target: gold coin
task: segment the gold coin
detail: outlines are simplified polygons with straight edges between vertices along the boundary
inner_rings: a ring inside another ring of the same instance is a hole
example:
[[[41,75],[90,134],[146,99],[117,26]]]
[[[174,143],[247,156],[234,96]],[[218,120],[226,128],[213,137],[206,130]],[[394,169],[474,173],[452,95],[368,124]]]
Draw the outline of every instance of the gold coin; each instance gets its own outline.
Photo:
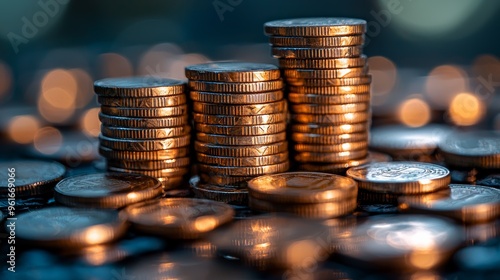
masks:
[[[286,123],[282,122],[280,123],[259,125],[233,126],[212,125],[208,124],[196,123],[195,126],[197,131],[212,134],[234,135],[247,136],[258,135],[275,134],[286,130]]]
[[[221,145],[233,146],[234,145],[238,146],[259,145],[265,145],[285,141],[286,139],[286,133],[282,132],[274,134],[262,135],[258,135],[250,137],[240,136],[232,136],[213,134],[209,134],[200,132],[196,134],[196,139],[201,142],[210,143]]]
[[[126,117],[141,118],[157,118],[179,116],[185,116],[188,111],[187,105],[180,105],[176,106],[157,108],[125,108],[115,107],[101,106],[101,113],[110,116]]]
[[[319,163],[336,163],[363,158],[367,157],[368,149],[359,149],[361,150],[356,150],[337,152],[300,152],[295,154],[294,158],[297,162],[312,163],[312,162]]]
[[[320,48],[307,48],[285,47],[272,47],[272,55],[276,58],[286,58],[309,59],[338,58],[343,58],[360,57],[362,54],[362,46],[348,46],[344,47]]]
[[[356,150],[365,149],[368,147],[368,141],[360,141],[356,142],[351,142],[339,144],[326,145],[306,144],[296,144],[293,146],[293,150],[298,153],[303,152],[326,153],[336,153]]]
[[[169,117],[153,118],[143,118],[145,117],[137,118],[123,117],[107,115],[100,113],[99,118],[102,124],[107,127],[133,128],[163,128],[185,126],[188,122],[188,116],[186,115]]]
[[[182,126],[163,128],[153,128],[149,129],[141,128],[136,129],[132,128],[118,127],[107,127],[109,126],[101,126],[101,131],[102,135],[108,137],[112,138],[133,139],[161,139],[165,138],[176,137],[184,135],[189,134],[191,130],[191,126]]]
[[[111,160],[122,160],[135,161],[168,160],[174,158],[182,157],[186,157],[189,153],[189,148],[187,147],[172,149],[159,150],[151,151],[132,151],[114,150],[106,147],[100,146],[99,149],[99,153],[104,157]]]
[[[278,20],[265,23],[264,26],[265,33],[269,35],[280,36],[296,36],[313,37],[336,36],[359,34],[365,33],[366,29],[366,20],[351,18],[317,17],[319,18],[304,18],[292,19]]]
[[[146,76],[142,77],[111,78],[99,80],[94,83],[94,90],[98,95],[114,97],[147,97],[166,96],[177,95],[183,93],[185,84],[180,80],[169,79],[150,76]]]
[[[275,143],[266,145],[235,146],[223,146],[211,143],[203,143],[198,141],[194,141],[194,148],[197,152],[216,156],[235,157],[257,157],[281,153],[288,150],[288,143],[285,141]]]
[[[316,104],[295,104],[290,106],[290,108],[293,113],[304,114],[315,114],[319,115],[334,114],[342,114],[349,113],[362,112],[368,110],[370,107],[369,103],[352,103],[348,104],[330,104],[326,105]]]
[[[366,84],[361,85],[341,86],[320,86],[316,87],[294,86],[289,86],[289,92],[294,93],[304,94],[323,95],[328,95],[351,94],[370,94],[370,85]]]
[[[127,216],[127,220],[139,231],[163,236],[174,239],[196,239],[213,230],[220,225],[230,222],[235,214],[233,208],[226,204],[210,200],[186,198],[165,198],[157,200],[148,201],[127,207],[124,212]],[[170,217],[172,220],[166,220],[165,217]]]
[[[360,133],[343,134],[335,135],[327,135],[308,133],[301,133],[295,132],[291,134],[291,139],[298,143],[315,144],[325,145],[336,144],[340,144],[352,142],[364,141],[368,141],[368,132]]]
[[[264,92],[280,90],[282,89],[284,85],[282,80],[280,78],[279,80],[267,81],[260,82],[240,83],[213,82],[203,81],[189,81],[188,84],[191,90],[200,91],[214,92],[231,93],[243,93]]]
[[[246,187],[238,188],[231,188],[218,186],[211,184],[201,184],[198,176],[195,176],[190,179],[190,186],[194,193],[196,197],[200,198],[204,198],[236,205],[248,205],[248,191]]]
[[[201,173],[199,175],[201,182],[205,184],[209,184],[219,186],[223,186],[229,188],[240,188],[245,187],[246,189],[247,182],[252,179],[256,177],[254,176],[247,177],[237,176],[229,176],[225,175],[223,176],[215,174],[211,174]]]
[[[55,200],[60,203],[68,206],[77,207],[112,208],[121,208],[128,205],[142,201],[151,199],[161,195],[162,191],[161,183],[155,178],[138,174],[112,173],[98,173],[92,174],[69,177],[59,182],[54,189],[55,193]]]
[[[227,105],[223,104],[211,103],[193,102],[193,110],[200,113],[212,115],[261,115],[278,113],[285,112],[287,108],[286,100],[282,100],[274,102],[259,104],[233,105]]]
[[[178,94],[180,95],[175,95],[163,97],[147,97],[141,98],[137,97],[123,98],[122,97],[118,98],[110,97],[98,96],[98,103],[105,106],[114,107],[140,108],[149,108],[168,107],[182,105],[186,103],[187,99],[185,94]]]
[[[254,82],[276,80],[280,78],[280,73],[279,68],[271,64],[256,63],[238,62],[213,62],[211,63],[199,64],[187,66],[185,69],[185,74],[188,79],[193,80],[228,82]]]
[[[358,77],[365,76],[368,72],[368,67],[355,67],[353,68],[331,69],[284,69],[283,73],[287,78],[296,79],[326,79],[343,78]]]
[[[189,168],[184,166],[182,167],[178,167],[168,168],[153,170],[137,170],[131,169],[121,168],[110,166],[108,164],[108,170],[115,172],[128,173],[138,174],[145,175],[157,178],[162,177],[179,177],[185,175],[189,173]]]
[[[351,160],[341,163],[331,163],[325,164],[313,163],[309,163],[297,165],[299,170],[318,172],[324,172],[338,174],[343,174],[348,169],[352,167],[359,166],[370,162],[368,156],[367,158],[361,159]]]
[[[325,219],[343,216],[353,212],[357,206],[355,197],[341,202],[328,202],[308,204],[301,204],[277,203],[259,199],[249,196],[249,207],[253,210],[261,212],[280,212],[291,213],[298,216],[306,218]]]
[[[289,161],[284,162],[272,165],[259,166],[253,167],[249,167],[217,166],[202,164],[199,165],[201,171],[209,174],[213,173],[221,175],[236,176],[241,176],[246,177],[251,176],[255,176],[267,174],[284,172],[289,169]]]
[[[127,169],[138,170],[154,170],[172,168],[188,166],[189,164],[189,157],[182,157],[180,158],[174,158],[163,160],[152,160],[142,161],[120,160],[112,160],[108,159],[107,162],[108,166]]]
[[[306,104],[334,104],[336,105],[354,103],[368,103],[371,97],[369,92],[365,93],[353,94],[324,95],[313,94],[291,93],[288,94],[288,99],[291,103]]]
[[[366,55],[361,55],[360,57],[350,58],[341,58],[307,59],[283,58],[279,58],[279,65],[281,68],[290,69],[304,68],[305,69],[337,69],[341,68],[362,67],[366,65]],[[313,38],[307,38],[310,39],[315,39]],[[335,38],[334,36],[330,38]]]
[[[349,178],[341,176],[324,173],[312,172],[287,172],[284,173],[260,176],[248,181],[248,186],[250,197],[262,200],[279,203],[296,203],[300,204],[305,203],[340,202],[357,197],[357,185],[355,181]]]
[[[294,86],[317,87],[329,87],[348,86],[352,86],[369,85],[371,82],[371,75],[365,75],[367,76],[349,78],[327,79],[291,79],[293,78],[286,79],[288,85]]]
[[[99,138],[100,144],[101,146],[116,150],[131,151],[147,151],[164,150],[178,148],[188,146],[190,142],[190,134],[182,136],[173,138],[158,139],[152,140],[143,140],[123,139],[111,138],[100,135]]]
[[[292,37],[272,36],[269,38],[270,44],[274,46],[293,47],[336,47],[345,46],[364,45],[364,35],[360,35],[348,36],[338,36],[316,37]]]
[[[450,171],[444,167],[434,164],[418,162],[379,162],[351,168],[345,173],[350,177],[357,181],[359,188],[369,191],[399,194],[413,194],[433,192],[447,187],[450,182]]]
[[[263,92],[255,93],[224,93],[212,92],[190,91],[190,95],[191,99],[195,101],[211,103],[230,104],[254,104],[267,103],[277,101],[283,99],[284,95],[283,90],[278,90],[276,91]]]
[[[292,124],[290,127],[292,132],[307,133],[319,134],[326,135],[334,135],[350,133],[361,132],[369,132],[369,122],[362,122],[360,123],[339,125],[317,124],[312,123],[308,124]]]
[[[268,165],[276,164],[278,163],[288,161],[288,152],[283,152],[283,153],[271,155],[256,157],[240,157],[240,158],[216,156],[199,153],[196,155],[198,162],[217,166],[237,166],[246,167]]]
[[[311,114],[292,114],[292,120],[298,123],[307,123],[326,124],[339,125],[348,124],[352,124],[369,121],[371,117],[371,112],[354,112],[356,113],[332,114],[319,115]]]
[[[255,125],[260,125],[278,123],[287,121],[287,113],[280,113],[263,115],[249,116],[239,116],[217,115],[209,115],[197,113],[193,113],[193,118],[196,123],[200,123],[217,125],[232,126]]]

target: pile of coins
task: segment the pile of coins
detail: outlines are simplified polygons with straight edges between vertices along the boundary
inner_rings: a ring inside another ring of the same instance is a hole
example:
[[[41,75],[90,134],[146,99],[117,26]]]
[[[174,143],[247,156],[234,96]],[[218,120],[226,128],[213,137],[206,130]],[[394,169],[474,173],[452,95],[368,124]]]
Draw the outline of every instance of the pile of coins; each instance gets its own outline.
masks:
[[[187,67],[185,73],[189,80],[190,96],[193,101],[193,114],[196,136],[194,147],[198,163],[200,178],[192,181],[191,185],[197,196],[227,202],[245,204],[247,195],[246,182],[256,176],[287,171],[289,167],[288,154],[288,144],[286,140],[286,132],[287,104],[284,98],[283,87],[279,69],[275,65],[252,63],[226,62],[193,65]]]
[[[304,19],[282,20],[268,22],[264,25],[265,33],[270,36],[273,57],[279,58],[279,64],[286,81],[292,116],[291,135],[293,142],[293,156],[298,168],[302,170],[335,173],[343,173],[349,167],[367,162],[369,128],[370,124],[370,86],[371,80],[366,63],[366,58],[362,53],[366,21],[357,19],[335,18],[309,18]]]
[[[178,80],[149,77],[135,77],[131,78],[116,78],[99,80],[94,83],[94,89],[98,97],[98,101],[101,105],[100,119],[102,124],[101,129],[99,152],[107,159],[108,171],[136,173],[155,177],[163,183],[165,189],[177,188],[182,184],[183,178],[189,171],[189,161],[190,128],[188,120],[185,90],[185,84]]]

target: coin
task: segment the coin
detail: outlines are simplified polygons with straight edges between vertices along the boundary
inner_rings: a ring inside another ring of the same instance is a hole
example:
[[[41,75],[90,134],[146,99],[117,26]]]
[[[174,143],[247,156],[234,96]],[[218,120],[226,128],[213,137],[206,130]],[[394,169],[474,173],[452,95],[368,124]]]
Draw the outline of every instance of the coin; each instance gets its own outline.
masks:
[[[170,138],[149,140],[119,139],[106,137],[102,135],[99,136],[100,145],[104,147],[117,150],[130,151],[149,151],[162,150],[173,149],[188,146],[190,142],[190,134],[174,138]]]
[[[312,123],[308,124],[291,124],[291,131],[303,133],[311,133],[316,134],[331,135],[351,133],[360,132],[364,132],[368,131],[369,123],[365,122],[353,124],[333,125],[321,125]]]
[[[144,97],[167,96],[180,94],[184,92],[184,82],[178,80],[162,78],[150,76],[146,76],[142,77],[111,78],[99,80],[94,83],[94,90],[98,95],[120,97]]]
[[[117,107],[140,108],[149,108],[168,107],[182,105],[186,103],[187,99],[185,94],[180,94],[176,95],[162,97],[137,97],[123,98],[125,97],[118,98],[110,97],[98,96],[97,101],[102,105],[112,107]]]
[[[364,35],[355,35],[353,36],[339,36],[317,37],[292,37],[272,36],[269,38],[271,45],[275,46],[292,47],[334,47],[347,46],[364,45]],[[287,68],[286,67],[279,65],[282,67]],[[336,68],[335,66],[330,68]]]
[[[367,149],[359,149],[361,150],[356,150],[336,152],[299,152],[294,155],[295,161],[300,162],[304,162],[311,163],[309,162],[324,163],[339,163],[344,162],[348,160],[352,160],[364,158],[366,157],[368,153]]]
[[[416,212],[442,215],[450,217],[466,223],[480,223],[490,221],[496,219],[500,216],[500,190],[488,187],[476,185],[470,185],[452,184],[449,186],[452,193],[448,192],[446,196],[428,198],[424,200],[417,197],[405,197],[400,199],[399,209],[408,212]]]
[[[212,115],[261,115],[279,113],[286,111],[287,105],[285,100],[275,102],[259,104],[232,105],[223,105],[216,103],[211,103],[193,102],[193,110],[200,113]]]
[[[108,166],[111,166],[119,168],[138,170],[154,170],[172,168],[180,167],[189,165],[189,157],[180,157],[176,158],[172,158],[163,160],[145,160],[141,161],[129,160],[118,160],[108,159],[107,162]]]
[[[291,78],[287,79],[287,85],[295,86],[314,87],[335,87],[354,86],[369,85],[371,82],[371,75],[365,75],[367,76],[348,78],[326,79],[293,79]]]
[[[245,136],[261,135],[270,134],[275,134],[283,131],[286,129],[286,125],[285,121],[280,123],[259,125],[233,126],[211,125],[210,124],[196,123],[195,126],[197,131],[212,134],[234,135]]]
[[[367,84],[352,85],[338,86],[327,85],[321,86],[295,86],[291,85],[288,86],[289,92],[294,93],[307,94],[320,95],[324,96],[325,95],[353,94],[359,94],[363,93],[366,94],[370,93],[370,87],[369,83]],[[366,81],[366,79],[361,80],[359,79],[353,80],[347,79],[335,80],[334,81],[351,81],[352,84],[354,84],[353,81]],[[329,81],[318,80],[311,80],[314,81],[319,81],[325,84]],[[310,80],[304,80],[309,84]],[[350,79],[355,79],[354,77]]]
[[[287,78],[306,79],[325,79],[344,78],[365,76],[368,72],[367,67],[354,67],[352,68],[330,69],[284,69],[283,73]]]
[[[230,205],[210,200],[186,198],[165,198],[163,199],[148,201],[126,207],[125,213],[129,222],[138,230],[142,232],[155,234],[174,239],[197,239],[221,225],[229,222],[233,219],[234,211]]]
[[[210,92],[194,91],[190,91],[190,95],[191,99],[195,101],[212,103],[231,104],[254,104],[267,103],[283,99],[284,94],[282,90],[276,90],[278,91],[273,91],[254,93],[226,93]]]
[[[261,82],[241,83],[212,82],[204,81],[189,81],[188,84],[191,90],[200,91],[214,92],[231,93],[246,93],[263,92],[274,91],[279,90],[283,88],[283,81],[281,80],[265,81]]]
[[[280,163],[288,160],[288,152],[283,152],[283,153],[271,155],[256,157],[242,157],[238,158],[230,157],[225,157],[209,155],[201,153],[197,153],[196,158],[201,163],[219,166],[253,166],[270,165]]]
[[[156,118],[142,117],[137,118],[123,117],[107,115],[100,113],[99,118],[102,124],[107,127],[116,127],[139,128],[159,128],[172,127],[185,126],[188,122],[188,117],[187,115],[168,117],[160,117]]]
[[[366,33],[366,21],[361,19],[347,18],[323,18],[319,17],[317,18],[305,18],[281,20],[272,21],[264,24],[264,30],[267,35],[282,36],[295,36],[314,37],[337,36],[360,34]]]
[[[350,177],[357,181],[360,189],[364,189],[369,191],[390,193],[403,194],[412,194],[432,192],[440,189],[447,188],[450,181],[450,171],[444,167],[435,164],[415,162],[380,162],[378,163],[371,163],[361,166],[350,168],[346,174]]]
[[[248,181],[254,178],[254,176],[246,177],[238,176],[218,175],[214,173],[209,174],[205,173],[199,173],[199,176],[201,180],[201,182],[206,184],[226,187],[229,188],[245,188],[246,191],[247,180]]]
[[[47,195],[52,193],[54,187],[63,177],[66,172],[66,169],[63,165],[56,162],[36,160],[13,160],[6,162],[0,162],[0,168],[2,171],[0,174],[0,197],[4,198],[11,197],[10,194],[14,193],[16,197],[31,197]]]
[[[310,94],[293,93],[288,93],[288,99],[290,102],[304,105],[307,104],[330,104],[339,105],[352,103],[355,104],[360,103],[367,104],[370,100],[370,93],[352,94],[327,95]]]
[[[133,169],[121,168],[110,166],[108,164],[108,170],[114,172],[130,173],[137,174],[145,175],[157,178],[179,177],[185,175],[189,172],[189,168],[186,166],[184,166],[168,168],[152,170],[139,170]]]
[[[223,166],[215,166],[203,164],[199,164],[200,171],[207,173],[215,173],[220,175],[239,176],[254,176],[273,173],[284,172],[289,169],[289,161],[284,162],[272,165],[268,165],[251,167],[245,167]]]
[[[279,65],[281,68],[290,69],[302,68],[313,69],[337,69],[341,68],[362,67],[366,65],[366,57],[364,54],[359,57],[351,58],[341,58],[307,59],[285,58],[279,58]],[[313,37],[308,38],[304,37],[304,39],[317,39]],[[338,38],[336,37],[327,37],[330,38]],[[273,38],[271,36],[271,41]]]
[[[281,153],[287,151],[288,147],[288,143],[285,141],[275,143],[266,145],[260,145],[238,146],[223,146],[215,144],[209,143],[203,143],[195,140],[194,144],[194,148],[197,152],[216,156],[233,157],[257,157]]]
[[[465,167],[486,168],[500,168],[500,133],[493,131],[475,131],[477,132],[459,133],[451,133],[444,141],[439,144],[439,150],[446,162],[455,166]]]
[[[293,147],[294,151],[298,153],[304,152],[327,153],[335,153],[346,152],[350,151],[357,150],[367,149],[368,145],[367,141],[361,141],[357,142],[351,142],[339,144],[324,145],[310,144],[300,144],[302,143],[294,144]]]
[[[216,115],[208,115],[197,113],[193,113],[193,118],[196,123],[200,123],[217,125],[232,126],[257,125],[262,125],[269,124],[278,123],[286,121],[287,117],[287,113],[280,113],[263,115],[249,116],[238,116]]]
[[[130,117],[135,118],[156,118],[171,117],[176,116],[185,117],[187,110],[187,105],[180,105],[176,106],[157,108],[125,108],[117,107],[101,106],[101,114],[105,114],[105,116]],[[150,121],[154,123],[154,119]]]
[[[308,133],[300,133],[296,132],[291,134],[291,139],[297,143],[316,144],[322,145],[339,144],[348,143],[353,142],[364,141],[368,140],[368,134],[366,133],[339,134],[340,135],[327,135]]]
[[[160,139],[167,138],[183,136],[191,132],[191,126],[184,126],[161,128],[153,128],[149,129],[143,128],[133,129],[135,128],[115,127],[101,126],[101,132],[103,136],[112,138],[135,139]]]
[[[74,207],[116,208],[120,208],[128,205],[159,196],[162,191],[161,183],[155,178],[143,175],[118,173],[97,173],[66,178],[58,183],[55,188],[55,200],[62,204]]]
[[[349,103],[351,104],[345,103],[347,104],[330,104],[326,105],[318,104],[295,104],[290,106],[290,108],[293,113],[304,114],[315,114],[319,115],[334,114],[340,114],[362,112],[368,110],[370,107],[369,103]]]
[[[276,58],[287,58],[308,59],[339,58],[343,58],[358,57],[362,55],[362,46],[348,46],[344,47],[320,48],[308,48],[286,47],[272,47],[272,55]]]
[[[255,198],[272,202],[283,203],[311,203],[334,202],[340,202],[357,196],[357,186],[355,181],[349,178],[341,176],[323,173],[313,172],[289,172],[285,173],[260,176],[249,181],[248,184],[249,194]]]
[[[280,78],[280,72],[278,68],[272,64],[237,62],[215,62],[210,63],[191,65],[186,67],[185,70],[186,77],[191,80],[217,81],[222,82],[254,82],[276,80]]]
[[[248,192],[246,187],[241,187],[231,188],[218,186],[211,184],[204,184],[200,183],[200,178],[197,176],[193,176],[190,180],[190,186],[194,193],[196,197],[201,198],[209,199],[226,203],[230,204],[241,205],[247,205],[248,201]]]
[[[214,134],[209,134],[200,132],[196,134],[196,139],[201,142],[217,144],[230,146],[237,145],[235,146],[258,145],[265,145],[283,141],[287,140],[286,139],[286,132],[275,133],[277,134],[259,135],[250,137],[238,136],[230,136]]]
[[[168,160],[173,158],[184,157],[189,154],[189,148],[185,147],[172,149],[159,150],[151,151],[141,151],[137,152],[133,151],[127,151],[115,150],[101,146],[99,149],[99,153],[106,158],[112,160],[122,160],[135,161],[164,160]]]
[[[157,178],[162,184],[165,198],[171,196],[171,192],[167,192],[169,191],[173,191],[177,189],[182,187],[185,182],[185,176],[171,176],[167,177],[157,177]],[[183,188],[178,190],[181,194],[178,195],[179,197],[184,196],[186,189]],[[190,196],[189,191],[187,191],[188,195],[186,196]]]
[[[314,114],[292,114],[292,120],[298,123],[303,123],[330,124],[334,125],[353,124],[368,121],[371,116],[371,112],[354,112],[356,113],[333,114],[318,115]]]
[[[68,248],[102,244],[116,240],[125,234],[127,226],[124,218],[115,211],[107,210],[78,208],[56,207],[51,207],[18,214],[16,223],[16,237],[22,239],[38,246],[49,247],[61,247]]]

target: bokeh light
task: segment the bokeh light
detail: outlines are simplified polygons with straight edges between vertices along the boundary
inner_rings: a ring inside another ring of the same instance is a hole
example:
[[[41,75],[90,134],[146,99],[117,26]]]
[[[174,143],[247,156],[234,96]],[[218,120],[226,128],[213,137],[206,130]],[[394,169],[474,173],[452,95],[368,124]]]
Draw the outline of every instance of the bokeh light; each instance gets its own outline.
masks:
[[[373,56],[368,59],[369,71],[372,76],[371,92],[372,96],[372,104],[376,106],[384,102],[393,89],[396,84],[398,78],[396,65],[389,59],[385,57],[381,56]]]
[[[452,122],[457,125],[464,126],[468,126],[473,125],[478,123],[485,114],[486,109],[484,103],[476,96],[470,93],[460,93],[454,97],[450,105],[448,113]]]
[[[446,109],[455,95],[461,92],[468,91],[469,89],[467,74],[463,69],[457,66],[449,65],[442,65],[433,69],[429,74],[426,80],[425,87],[427,96],[431,102],[433,107],[439,109]]]
[[[8,134],[11,139],[16,142],[20,144],[28,144],[33,142],[36,133],[40,126],[40,122],[36,117],[29,115],[21,115],[12,118],[8,124]]]
[[[63,137],[60,131],[56,128],[49,126],[37,129],[34,139],[34,146],[36,150],[43,154],[49,155],[58,152],[61,147],[63,143]]]
[[[100,55],[99,60],[100,70],[100,74],[102,78],[125,77],[133,75],[133,68],[131,62],[125,57],[119,54],[115,53],[105,53]]]
[[[86,111],[82,116],[80,120],[80,126],[83,132],[88,136],[92,137],[96,137],[99,135],[100,131],[100,124],[101,124],[98,116],[101,109],[97,108],[91,108]]]
[[[411,127],[419,127],[428,124],[431,119],[431,110],[429,106],[425,101],[418,97],[414,97],[406,100],[402,102],[398,108],[398,119],[405,125]]]
[[[185,71],[185,67],[190,65],[204,63],[209,62],[209,59],[201,54],[194,53],[190,54],[181,55],[169,64],[166,72],[169,74],[169,77],[177,79],[186,80]]]
[[[40,93],[38,101],[38,111],[44,119],[52,123],[65,123],[72,117],[75,112],[77,99],[78,85],[77,80],[71,71],[60,69],[55,69],[48,72],[42,79]],[[85,76],[80,71],[78,76]]]
[[[138,75],[152,76],[163,77],[169,77],[168,69],[170,64],[176,60],[178,56],[182,55],[183,53],[182,49],[178,46],[174,44],[168,43],[163,43],[154,46],[148,50],[144,53],[139,61],[138,67],[136,71]]]
[[[92,77],[88,73],[88,72],[82,69],[71,69],[70,72],[73,76],[76,81],[77,85],[75,104],[75,108],[82,108],[86,107],[89,103],[93,99],[95,95],[93,89],[93,81]]]

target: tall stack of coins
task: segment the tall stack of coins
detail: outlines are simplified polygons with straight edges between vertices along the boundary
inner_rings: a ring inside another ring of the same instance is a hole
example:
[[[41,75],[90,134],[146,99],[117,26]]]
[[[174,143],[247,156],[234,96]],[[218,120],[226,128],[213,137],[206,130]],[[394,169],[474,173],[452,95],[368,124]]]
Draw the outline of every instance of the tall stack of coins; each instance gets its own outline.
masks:
[[[179,187],[189,170],[189,161],[190,127],[188,121],[185,87],[184,83],[178,80],[148,77],[134,77],[132,78],[116,78],[100,80],[94,83],[94,89],[98,97],[98,101],[101,105],[100,119],[102,124],[101,129],[99,153],[107,159],[107,164],[110,171],[120,172],[137,173],[154,177],[160,180],[166,189]]]
[[[192,186],[196,196],[234,203],[244,203],[247,195],[246,182],[256,176],[287,171],[289,167],[286,134],[287,103],[283,95],[283,83],[280,77],[280,71],[276,66],[267,64],[232,62],[205,63],[186,67],[186,75],[189,80],[190,96],[193,101],[193,112],[196,136],[194,147],[199,164],[200,182]]]
[[[366,57],[362,53],[366,21],[358,19],[338,18],[308,18],[272,21],[265,24],[265,33],[270,36],[273,57],[279,58],[279,63],[288,87],[288,97],[292,114],[291,137],[293,141],[293,156],[299,169],[320,172],[343,173],[347,168],[367,161],[369,128],[370,122],[370,86],[371,78],[367,73]]]

